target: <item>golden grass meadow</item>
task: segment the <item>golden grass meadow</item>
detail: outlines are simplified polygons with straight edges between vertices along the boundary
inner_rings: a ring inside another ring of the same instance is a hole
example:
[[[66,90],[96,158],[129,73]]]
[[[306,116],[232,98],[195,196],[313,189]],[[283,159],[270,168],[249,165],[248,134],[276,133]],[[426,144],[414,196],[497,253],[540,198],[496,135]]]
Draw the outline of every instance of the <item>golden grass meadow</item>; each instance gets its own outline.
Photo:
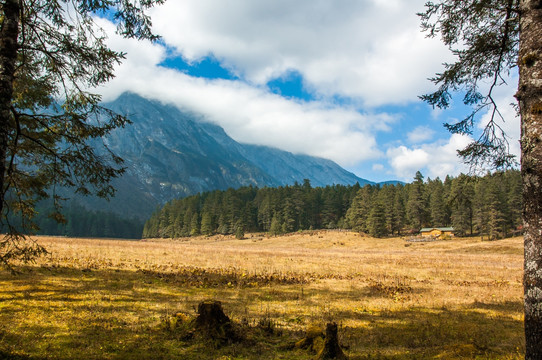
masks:
[[[314,359],[315,352],[293,346],[312,327],[323,327],[331,320],[339,325],[339,341],[349,359],[521,359],[524,353],[522,287],[523,243],[521,237],[489,242],[474,237],[432,242],[408,242],[401,238],[373,239],[353,232],[311,231],[279,237],[251,234],[241,241],[229,236],[200,237],[187,239],[135,241],[52,237],[37,237],[50,252],[34,264],[17,266],[17,275],[5,270],[0,271],[0,359]],[[217,346],[207,340],[187,337],[182,327],[195,317],[198,304],[205,299],[220,300],[225,312],[243,333],[243,341]]]

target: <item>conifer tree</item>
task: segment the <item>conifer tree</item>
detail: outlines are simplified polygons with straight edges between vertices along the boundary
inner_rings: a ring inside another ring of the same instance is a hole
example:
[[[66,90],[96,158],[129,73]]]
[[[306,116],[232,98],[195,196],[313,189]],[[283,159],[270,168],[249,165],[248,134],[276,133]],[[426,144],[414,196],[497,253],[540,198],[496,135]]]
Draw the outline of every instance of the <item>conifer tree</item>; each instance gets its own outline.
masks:
[[[303,184],[300,190],[299,198],[297,206],[300,209],[298,219],[299,217],[299,225],[300,229],[309,229],[314,226],[315,210],[314,192],[309,179],[304,179]]]
[[[374,190],[372,186],[365,186],[359,190],[356,196],[353,200],[350,208],[347,212],[346,216],[347,222],[352,229],[359,232],[368,232],[368,226],[367,221],[372,204],[373,200],[372,198],[372,194]]]
[[[200,234],[200,226],[198,213],[193,213],[190,223],[190,230],[189,235],[191,236],[195,236]]]
[[[392,235],[395,231],[395,233],[400,234],[405,225],[406,212],[405,207],[404,195],[405,191],[405,186],[399,185],[395,188],[397,189],[395,193],[393,206],[394,216],[394,222],[392,226]]]
[[[414,181],[408,188],[409,190],[408,194],[407,213],[408,219],[410,224],[414,230],[418,230],[422,228],[426,223],[428,206],[426,201],[424,183],[424,178],[420,171],[417,171],[415,176]]]
[[[440,179],[438,178],[428,183],[429,197],[429,203],[431,219],[430,224],[431,226],[442,227],[448,225],[446,218],[446,206],[444,196],[444,186]]]
[[[384,206],[381,201],[375,201],[372,206],[369,216],[367,220],[367,227],[371,236],[376,237],[382,237],[387,235],[386,216]]]
[[[225,219],[225,215],[222,213],[219,214],[217,225],[217,233],[221,234],[223,235],[228,234],[228,225]]]
[[[446,65],[446,69],[432,80],[439,87],[435,92],[421,97],[432,105],[442,108],[448,107],[453,93],[458,91],[464,94],[463,103],[473,107],[473,111],[461,121],[447,126],[453,133],[472,134],[476,126],[477,116],[488,110],[490,116],[481,135],[459,153],[472,164],[489,163],[496,168],[509,165],[512,159],[508,151],[508,143],[499,121],[502,117],[494,97],[494,91],[497,86],[504,84],[512,69],[519,68],[519,84],[515,95],[521,120],[521,163],[525,257],[524,262],[524,285],[526,360],[542,359],[542,259],[542,145],[540,141],[542,124],[542,0],[442,0],[426,2],[426,12],[420,14],[423,28],[431,36],[439,36],[455,55],[456,61]]]
[[[296,228],[296,213],[294,205],[292,200],[288,196],[284,203],[282,211],[282,233],[286,233],[294,231]]]
[[[244,239],[245,231],[243,223],[240,221],[236,224],[235,229],[235,238],[239,240]]]
[[[322,221],[323,227],[328,228],[333,228],[336,226],[338,218],[338,210],[340,207],[340,200],[337,195],[338,194],[329,187],[325,187],[323,194]]]
[[[183,215],[180,210],[175,211],[176,216],[174,220],[173,219],[174,223],[172,225],[172,232],[171,237],[176,238],[181,237],[182,235],[183,221]]]
[[[474,224],[477,231],[481,236],[487,235],[489,238],[489,217],[488,204],[487,185],[485,181],[482,179],[475,184],[475,192],[473,200],[474,215]]]
[[[474,215],[472,202],[474,197],[474,187],[473,180],[462,173],[458,178],[454,179],[452,183],[451,189],[448,200],[451,208],[451,218],[452,224],[457,234],[462,235],[473,234],[473,228],[474,224],[473,219]]]
[[[265,191],[265,195],[261,196],[261,200],[259,200],[258,213],[257,218],[258,216],[258,222],[264,231],[269,231],[273,215],[273,210],[271,206],[271,198],[268,189],[262,191],[263,194]]]
[[[391,185],[385,185],[380,189],[377,201],[382,205],[383,209],[385,218],[386,230],[386,234],[393,234],[396,222],[397,222],[396,216],[397,214],[394,207],[395,193],[395,186]]]
[[[187,209],[184,213],[183,220],[183,225],[181,231],[181,236],[190,236],[191,232],[191,228],[193,216],[197,214],[192,213],[191,209]]]
[[[201,234],[204,235],[209,235],[213,234],[214,230],[212,222],[212,217],[210,211],[206,211],[204,210],[201,217]]]
[[[0,5],[0,219],[9,232],[0,242],[0,264],[8,265],[13,258],[29,260],[45,250],[20,233],[36,231],[34,220],[36,202],[52,195],[55,209],[51,216],[58,221],[66,221],[61,212],[60,197],[50,190],[54,185],[72,187],[78,194],[93,194],[107,198],[115,193],[109,181],[123,173],[121,161],[104,147],[103,154],[98,154],[88,142],[93,139],[98,140],[114,129],[126,125],[128,120],[100,106],[100,96],[92,93],[92,89],[103,84],[112,78],[114,68],[126,55],[112,50],[105,45],[105,35],[94,20],[97,13],[109,12],[115,18],[118,32],[128,38],[156,40],[156,36],[151,32],[151,22],[145,11],[164,0],[131,1],[127,0],[94,1],[72,0],[1,0]],[[16,213],[20,219],[20,227],[12,226],[7,213]]]
[[[486,182],[487,189],[486,193],[487,199],[486,197],[488,216],[488,230],[490,238],[493,239],[503,238],[506,234],[508,229],[507,223],[508,211],[506,199],[506,192],[502,192],[501,174],[496,174],[488,179]]]
[[[269,233],[274,236],[275,236],[279,235],[283,233],[283,230],[281,221],[281,217],[276,213],[275,213],[272,218],[271,224],[270,226]]]

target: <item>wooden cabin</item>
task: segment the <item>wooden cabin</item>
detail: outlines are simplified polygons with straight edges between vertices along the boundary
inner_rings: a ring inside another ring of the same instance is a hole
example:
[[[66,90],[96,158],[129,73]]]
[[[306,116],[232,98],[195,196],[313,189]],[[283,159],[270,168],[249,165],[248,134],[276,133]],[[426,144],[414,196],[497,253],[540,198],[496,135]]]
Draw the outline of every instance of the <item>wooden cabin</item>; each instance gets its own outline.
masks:
[[[451,227],[434,227],[430,228],[424,228],[420,230],[420,233],[422,237],[428,237],[432,236],[437,238],[445,236],[454,236],[454,229]]]

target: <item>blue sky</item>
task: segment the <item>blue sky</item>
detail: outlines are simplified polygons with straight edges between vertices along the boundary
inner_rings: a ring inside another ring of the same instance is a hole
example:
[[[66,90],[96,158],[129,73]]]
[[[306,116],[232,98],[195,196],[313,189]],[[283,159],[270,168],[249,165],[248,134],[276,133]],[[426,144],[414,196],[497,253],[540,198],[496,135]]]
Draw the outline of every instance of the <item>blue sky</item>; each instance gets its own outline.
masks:
[[[231,137],[240,142],[273,146],[284,150],[328,158],[361,177],[374,181],[395,179],[410,181],[418,169],[427,177],[454,175],[467,169],[456,156],[456,150],[465,146],[470,138],[448,134],[441,124],[463,117],[467,112],[458,99],[448,111],[435,111],[419,100],[417,96],[431,91],[434,87],[427,79],[442,70],[442,63],[454,59],[438,39],[428,39],[420,32],[417,12],[423,11],[424,0],[268,0],[253,1],[249,0],[171,0],[151,11],[155,31],[162,36],[162,42],[154,44],[123,39],[114,34],[113,25],[103,18],[97,22],[108,32],[110,47],[127,52],[127,59],[116,71],[117,77],[101,90],[105,100],[109,100],[128,90],[201,114],[203,119],[222,126]],[[509,133],[512,152],[518,153],[519,122],[509,107],[517,80],[512,75],[509,84],[496,94],[506,119],[504,126]]]

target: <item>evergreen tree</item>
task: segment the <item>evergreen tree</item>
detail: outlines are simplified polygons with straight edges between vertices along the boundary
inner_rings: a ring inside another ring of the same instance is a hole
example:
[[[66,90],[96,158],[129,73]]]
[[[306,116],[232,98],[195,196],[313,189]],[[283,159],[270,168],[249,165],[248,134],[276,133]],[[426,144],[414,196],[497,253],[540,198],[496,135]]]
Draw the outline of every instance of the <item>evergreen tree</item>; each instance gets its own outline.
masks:
[[[428,184],[429,196],[429,201],[431,217],[431,221],[430,222],[431,226],[439,227],[443,227],[448,225],[446,218],[446,205],[444,197],[444,186],[442,182],[438,178]]]
[[[154,238],[159,237],[158,233],[159,225],[157,219],[159,210],[156,210],[151,216],[144,224],[142,237],[145,238]]]
[[[171,237],[175,238],[182,237],[183,235],[183,224],[184,226],[183,220],[183,216],[182,212],[178,209],[175,212],[176,217],[174,218],[174,222],[172,225],[172,233]]]
[[[323,206],[321,212],[322,221],[323,227],[328,228],[336,228],[340,215],[342,211],[342,202],[340,197],[338,191],[337,187],[329,187],[329,186],[324,189],[323,196]]]
[[[164,211],[161,217],[160,222],[160,227],[162,231],[161,236],[165,238],[170,238],[174,236],[175,216],[174,210],[171,204],[165,204]]]
[[[212,223],[212,217],[210,211],[205,211],[202,213],[201,226],[201,234],[204,235],[212,235],[214,231],[214,229]]]
[[[192,213],[191,209],[187,209],[184,213],[183,220],[183,225],[181,231],[181,236],[185,237],[186,236],[190,236],[191,232],[191,228],[192,222],[194,215],[198,216],[197,215]]]
[[[229,233],[229,225],[226,221],[225,218],[227,217],[223,214],[221,212],[219,216],[218,223],[217,232],[220,234],[225,235]]]
[[[200,230],[199,217],[197,213],[194,213],[192,216],[190,223],[190,236],[195,236],[200,234]]]
[[[243,227],[245,231],[259,231],[258,218],[258,211],[253,201],[248,199],[242,211],[242,219]]]
[[[489,235],[491,239],[503,238],[506,234],[508,229],[507,222],[508,212],[506,198],[507,193],[502,191],[501,174],[496,174],[488,179],[487,184],[487,197],[488,221],[488,225]]]
[[[420,171],[417,171],[415,176],[414,181],[409,187],[407,209],[407,216],[410,224],[413,229],[417,231],[426,225],[427,221],[427,210],[428,208],[425,196],[425,192],[423,178],[424,178]]]
[[[383,204],[379,201],[376,201],[373,205],[370,212],[367,223],[368,230],[370,235],[374,237],[382,237],[387,235],[386,216]]]
[[[304,179],[303,184],[299,192],[299,198],[295,206],[299,209],[299,217],[298,215],[299,227],[301,229],[309,229],[315,226],[314,221],[315,215],[315,211],[314,192],[310,183],[310,179]]]
[[[350,208],[347,212],[346,218],[348,223],[350,227],[356,231],[361,232],[368,232],[368,226],[367,221],[370,210],[372,206],[372,197],[374,189],[372,186],[365,186],[359,190],[356,196],[353,200]]]
[[[311,194],[310,199],[311,219],[309,229],[318,229],[322,228],[322,218],[321,214],[323,206],[322,193],[322,188],[314,188]]]
[[[1,0],[0,5],[0,220],[9,233],[0,242],[0,264],[8,265],[12,259],[29,260],[45,251],[41,246],[20,234],[38,230],[34,221],[36,203],[52,194],[48,190],[55,185],[73,187],[76,192],[83,194],[93,193],[106,198],[114,194],[110,181],[122,173],[121,160],[106,150],[100,156],[89,144],[89,140],[102,138],[114,129],[128,123],[127,119],[99,106],[100,96],[87,91],[104,84],[113,77],[113,69],[124,57],[123,53],[110,50],[105,43],[105,35],[95,21],[95,13],[111,11],[117,20],[118,30],[125,37],[143,39],[156,39],[150,28],[151,23],[144,11],[162,0],[136,1],[114,0],[109,1],[55,0]],[[61,222],[66,220],[61,213],[60,197],[52,192],[54,210],[51,217]],[[19,227],[12,226],[8,214],[15,213],[20,217]]]
[[[286,233],[293,232],[296,228],[296,213],[294,205],[291,199],[287,197],[284,203],[282,214],[282,223],[281,225],[282,229],[282,233]]]
[[[403,185],[396,186],[397,191],[395,191],[393,207],[394,215],[394,221],[392,225],[391,234],[395,233],[400,234],[405,225],[405,221],[406,215],[404,195],[406,191]]]
[[[275,236],[279,235],[283,233],[283,230],[280,216],[276,213],[275,213],[272,218],[271,224],[269,232],[271,235]]]
[[[459,153],[471,164],[488,163],[497,168],[510,164],[511,158],[508,152],[508,143],[502,129],[497,121],[501,115],[494,100],[494,89],[502,84],[512,68],[519,67],[519,82],[516,97],[521,118],[521,162],[525,254],[524,277],[526,360],[542,359],[542,275],[542,145],[539,140],[542,132],[542,36],[542,2],[538,0],[468,0],[464,1],[450,0],[426,2],[426,11],[421,14],[423,28],[432,36],[441,35],[442,40],[456,56],[456,61],[431,80],[440,87],[433,93],[422,97],[434,106],[445,108],[449,106],[452,92],[459,91],[464,94],[464,104],[474,107],[472,113],[460,122],[448,125],[449,130],[455,133],[470,134],[476,127],[476,116],[489,109],[490,116],[481,135]]]
[[[237,224],[239,225],[236,225],[235,235],[236,239],[240,239],[238,240],[244,239],[244,235],[245,235],[244,229],[242,224]]]
[[[489,236],[489,216],[488,205],[487,184],[483,179],[475,184],[475,192],[473,200],[474,214],[474,224],[477,231],[481,236]]]
[[[464,174],[462,174],[453,181],[449,197],[449,201],[451,208],[451,218],[452,224],[457,234],[462,235],[473,234],[473,228],[474,224],[473,219],[473,207],[472,203],[474,196],[474,187],[473,180]]]
[[[170,202],[152,216],[144,227],[147,235],[153,227],[152,236],[173,237],[188,236],[192,233],[212,234],[216,232],[224,234],[237,234],[241,226],[244,233],[248,231],[269,231],[274,235],[306,229],[302,216],[310,218],[310,229],[330,228],[329,218],[337,219],[333,228],[350,228],[358,231],[382,236],[401,233],[405,226],[407,213],[405,204],[412,203],[414,187],[420,185],[418,195],[423,204],[430,204],[426,210],[424,223],[436,226],[446,226],[452,223],[458,230],[458,234],[470,234],[475,229],[479,233],[487,235],[490,230],[490,212],[492,215],[492,235],[503,237],[521,224],[518,214],[521,205],[517,203],[520,189],[517,185],[519,176],[516,170],[478,178],[462,175],[457,178],[447,177],[443,184],[439,179],[424,181],[420,173],[412,184],[402,185],[366,186],[362,187],[337,185],[320,188],[309,188],[308,184],[271,188],[258,189],[250,187],[205,193]],[[487,190],[496,185],[495,195],[499,195],[498,202],[493,201],[494,206],[490,210]],[[192,227],[195,213],[198,218],[198,229]],[[385,230],[381,230],[381,210],[384,215]],[[269,226],[262,222],[263,218],[269,218]],[[77,221],[78,226],[83,226],[84,221]]]
[[[396,187],[393,185],[384,185],[380,190],[377,199],[377,203],[381,204],[383,208],[385,214],[386,224],[386,234],[394,234],[396,231],[398,234],[402,226],[401,222],[399,218],[399,214],[396,208]]]
[[[265,231],[270,231],[271,223],[273,215],[273,210],[271,204],[271,197],[268,190],[264,189],[258,194],[258,198],[261,198],[261,200],[257,199],[257,204],[259,201],[258,212],[258,222],[261,228]],[[265,191],[265,196],[264,194]]]

